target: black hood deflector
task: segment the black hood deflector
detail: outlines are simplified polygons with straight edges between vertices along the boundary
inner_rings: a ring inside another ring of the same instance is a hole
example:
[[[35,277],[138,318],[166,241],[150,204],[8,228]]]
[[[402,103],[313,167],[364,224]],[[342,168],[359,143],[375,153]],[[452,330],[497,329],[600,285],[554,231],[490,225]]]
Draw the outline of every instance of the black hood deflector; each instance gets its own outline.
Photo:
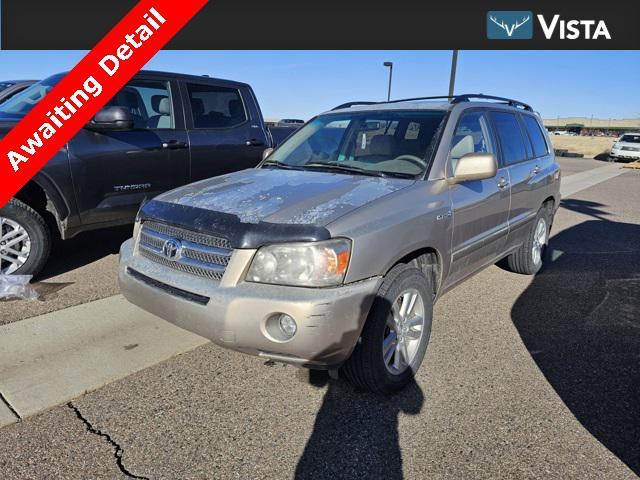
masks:
[[[184,228],[184,229],[226,238],[234,249],[255,249],[267,244],[291,242],[313,242],[331,239],[330,233],[325,227],[312,225],[288,224],[281,224],[265,222],[253,223],[242,223],[236,215],[156,200],[152,200],[143,206],[140,213],[140,220],[153,220]]]

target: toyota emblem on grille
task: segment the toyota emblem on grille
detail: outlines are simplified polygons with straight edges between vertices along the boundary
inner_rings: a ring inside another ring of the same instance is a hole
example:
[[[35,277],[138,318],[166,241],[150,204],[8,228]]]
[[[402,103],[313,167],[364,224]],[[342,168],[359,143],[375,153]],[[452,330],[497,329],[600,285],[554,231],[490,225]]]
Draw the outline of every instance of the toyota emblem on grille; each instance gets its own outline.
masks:
[[[179,259],[182,247],[179,241],[171,239],[166,240],[162,248],[162,252],[165,258],[174,261]]]

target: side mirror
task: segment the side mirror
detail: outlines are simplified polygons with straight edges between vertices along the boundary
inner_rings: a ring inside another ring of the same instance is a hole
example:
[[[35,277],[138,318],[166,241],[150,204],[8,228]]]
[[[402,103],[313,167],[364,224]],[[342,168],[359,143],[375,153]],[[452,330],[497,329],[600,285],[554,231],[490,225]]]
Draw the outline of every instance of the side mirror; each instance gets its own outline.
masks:
[[[88,128],[96,130],[121,131],[132,130],[134,125],[133,116],[128,108],[119,106],[111,106],[102,108],[87,125]]]
[[[268,148],[264,150],[262,154],[262,158],[263,162],[265,160],[273,153],[274,149],[275,148]]]
[[[453,173],[453,177],[449,178],[449,183],[455,184],[467,181],[488,179],[496,176],[497,172],[497,162],[495,156],[490,153],[468,153],[459,158],[456,165]]]

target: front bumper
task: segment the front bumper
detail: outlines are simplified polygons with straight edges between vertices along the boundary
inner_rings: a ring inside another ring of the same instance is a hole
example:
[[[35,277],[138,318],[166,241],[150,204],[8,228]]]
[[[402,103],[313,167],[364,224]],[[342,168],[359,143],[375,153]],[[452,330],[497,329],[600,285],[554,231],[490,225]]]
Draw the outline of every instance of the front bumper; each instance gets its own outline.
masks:
[[[620,159],[636,160],[640,160],[640,151],[635,151],[616,149],[612,149],[609,156]]]
[[[120,253],[119,284],[123,294],[132,303],[178,326],[207,338],[220,346],[250,354],[307,367],[336,368],[349,357],[357,341],[382,279],[375,278],[335,288],[307,288],[257,284],[242,281],[254,251],[235,251],[226,273],[220,283],[165,267],[133,253],[132,239],[122,245]],[[284,312],[294,318],[298,326],[297,332],[291,340],[280,342],[270,335],[266,325],[268,318]]]

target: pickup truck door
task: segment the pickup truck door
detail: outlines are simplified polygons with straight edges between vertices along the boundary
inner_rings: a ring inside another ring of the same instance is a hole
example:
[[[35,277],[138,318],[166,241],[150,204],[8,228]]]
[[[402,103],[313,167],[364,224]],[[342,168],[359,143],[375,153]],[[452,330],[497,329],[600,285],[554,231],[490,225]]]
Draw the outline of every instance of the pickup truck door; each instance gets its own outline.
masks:
[[[490,179],[469,181],[449,186],[453,211],[452,263],[448,284],[456,283],[495,260],[498,251],[504,247],[508,232],[508,219],[510,203],[510,183],[508,169],[499,165],[496,177]],[[449,156],[450,174],[454,171],[456,161],[464,154],[486,152],[497,154],[496,145],[485,111],[469,111],[461,117],[455,131]]]
[[[188,139],[184,125],[184,116],[177,83],[162,77],[145,77],[134,79],[108,102],[107,106],[123,106],[129,108],[134,118],[134,129],[129,131],[99,131],[83,129],[69,142],[69,156],[79,213],[83,224],[104,223],[108,225],[132,222],[141,203],[145,198],[151,198],[162,192],[189,183],[189,158]]]
[[[251,90],[244,85],[221,81],[203,80],[202,82],[192,81],[182,82],[182,95],[186,109],[186,121],[191,151],[191,180],[195,181],[249,168],[255,167],[261,160],[263,151],[270,145],[260,111]]]

